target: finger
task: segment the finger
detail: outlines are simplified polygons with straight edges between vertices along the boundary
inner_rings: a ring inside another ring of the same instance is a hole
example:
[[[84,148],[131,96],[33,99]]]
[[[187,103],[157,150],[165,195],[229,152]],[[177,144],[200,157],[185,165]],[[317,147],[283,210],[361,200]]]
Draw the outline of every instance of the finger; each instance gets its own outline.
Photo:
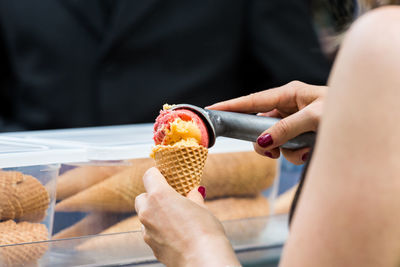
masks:
[[[269,117],[278,118],[282,118],[282,116],[278,110],[276,109],[272,109],[274,110],[267,112],[263,113],[259,113],[256,115],[260,116]]]
[[[319,121],[319,117],[308,107],[305,108],[287,117],[282,119],[265,131],[258,137],[257,141],[257,145],[261,148],[270,150],[270,149],[278,147],[284,144],[291,139],[305,132],[312,131],[316,131]]]
[[[310,148],[306,147],[308,148],[297,149],[299,150],[293,150],[285,149],[281,148],[281,151],[284,157],[290,162],[296,165],[300,165],[305,163],[307,161],[310,149]]]
[[[326,90],[326,87],[322,86],[311,85],[297,81],[293,81],[282,86],[241,97],[217,103],[207,107],[209,109],[231,111],[249,113],[267,112],[276,108],[280,110],[284,110],[291,113],[300,108],[305,104],[307,105],[323,94]],[[298,107],[299,101],[303,103]]]
[[[263,148],[258,145],[254,143],[253,145],[256,152],[261,155],[264,156],[266,156],[273,159],[276,159],[280,157],[280,149],[278,148],[268,149],[268,150]]]
[[[294,111],[294,109],[298,108],[297,104],[298,96],[309,98],[308,103],[314,99],[319,95],[312,92],[316,91],[320,92],[321,86],[311,85],[297,81],[293,81],[282,86],[241,97],[217,103],[207,107],[206,108],[210,109],[232,111],[248,113],[254,113],[272,111],[274,108]]]
[[[282,95],[284,90],[277,88],[266,90],[248,95],[217,103],[205,108],[209,109],[249,113],[267,112],[276,108]]]
[[[204,201],[205,195],[205,187],[201,186],[202,187],[197,187],[192,190],[187,194],[187,198],[199,205],[205,207]],[[200,192],[199,189],[202,188],[204,188],[204,197],[203,196]]]
[[[174,191],[174,189],[169,185],[164,177],[157,168],[153,167],[146,171],[146,172],[143,177],[143,180],[144,186],[147,192],[150,193],[158,191]]]
[[[146,206],[147,198],[147,193],[143,193],[139,195],[135,198],[135,209],[137,214],[139,214],[141,210],[144,210],[142,209]]]

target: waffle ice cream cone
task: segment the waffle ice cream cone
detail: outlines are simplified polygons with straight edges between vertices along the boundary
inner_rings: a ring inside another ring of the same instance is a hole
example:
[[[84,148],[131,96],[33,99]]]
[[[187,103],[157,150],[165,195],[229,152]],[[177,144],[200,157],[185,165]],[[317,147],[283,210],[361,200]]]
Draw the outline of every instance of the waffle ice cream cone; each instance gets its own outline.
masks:
[[[70,197],[63,200],[57,204],[55,210],[65,212],[77,211],[86,212],[123,212],[134,212],[134,203],[136,196],[145,191],[142,178],[146,170],[153,166],[155,164],[150,160],[147,161],[144,161],[139,164],[135,164],[96,184]]]
[[[73,225],[69,227],[64,229],[53,236],[52,239],[57,239],[77,237],[97,234],[111,226],[115,224],[122,219],[127,217],[121,214],[109,213],[91,213],[78,222]]]
[[[47,251],[47,243],[40,243],[11,246],[3,246],[6,245],[35,242],[48,240],[48,232],[46,226],[42,224],[25,222],[16,223],[10,220],[5,222],[0,223],[0,266],[9,267],[29,266],[34,265],[37,260]]]
[[[297,184],[279,196],[275,201],[274,206],[274,210],[275,214],[282,214],[289,213],[294,197],[298,187],[298,184]]]
[[[97,238],[89,240],[80,245],[75,249],[80,250],[95,250],[100,248],[104,249],[108,247],[109,248],[121,247],[125,244],[121,244],[121,240],[127,241],[121,237],[117,236],[115,239],[110,236],[103,238]],[[111,226],[100,233],[100,235],[104,235],[118,233],[122,233],[132,231],[137,231],[141,230],[141,224],[137,216],[132,216],[121,221]],[[131,246],[132,250],[135,246]]]
[[[73,195],[97,183],[102,181],[127,167],[128,166],[82,166],[67,171],[60,176],[57,181],[57,187],[56,196],[57,200],[64,199]]]
[[[222,222],[227,236],[232,243],[237,244],[252,243],[252,240],[259,237],[266,226],[265,216],[269,216],[270,212],[269,203],[267,199],[261,195],[254,196],[256,197],[226,198],[206,202],[206,205],[211,212]]]
[[[239,152],[237,153],[231,153],[209,154],[204,169],[200,184],[207,188],[207,199],[211,199],[230,196],[234,197],[249,196],[255,196],[261,191],[272,185],[276,174],[277,165],[275,160],[263,157],[254,152]],[[57,204],[56,211],[98,211],[121,212],[133,211],[133,200],[139,194],[145,192],[143,185],[142,178],[146,170],[154,165],[153,160],[148,159],[140,164],[134,164],[130,167],[64,200]],[[123,195],[129,196],[126,201],[122,196]]]
[[[46,189],[37,179],[32,176],[13,171],[0,171],[0,220],[13,219],[28,220],[26,221],[39,222],[44,218],[50,201],[49,195]]]
[[[258,195],[257,197],[235,198],[223,198],[205,202],[208,209],[221,221],[235,220],[269,215],[269,203],[265,197]],[[143,245],[143,240],[138,238],[137,243],[132,242],[133,238],[125,239],[120,236],[112,237],[111,235],[103,238],[96,238],[85,242],[77,247],[78,250],[93,251],[100,251],[118,247],[122,249],[128,245],[127,243],[129,239],[129,248],[134,249],[139,246]],[[100,235],[105,235],[109,234],[122,233],[132,231],[137,231],[141,230],[141,223],[136,215],[123,220],[116,224],[101,232]],[[226,229],[232,237],[237,239],[256,235],[263,226],[264,228],[264,224],[260,225],[257,224],[258,228],[248,229],[241,229],[244,224],[236,223],[235,225],[229,224]]]
[[[201,179],[208,152],[207,148],[199,145],[187,146],[181,145],[183,146],[159,146],[154,152],[154,156],[156,163],[156,165],[167,181],[177,192],[185,196],[187,193],[200,184]]]
[[[15,212],[14,207],[9,197],[9,195],[7,192],[6,194],[4,190],[1,190],[0,195],[0,220],[14,219],[15,217]],[[1,184],[0,186],[1,188]]]
[[[247,152],[209,154],[204,170],[201,185],[205,186],[207,190],[207,199],[232,196],[232,197],[255,196],[272,185],[276,176],[277,170],[277,161],[260,155],[252,151]]]
[[[261,195],[254,197],[245,197],[237,198],[231,197],[227,198],[223,198],[211,201],[206,201],[205,203],[208,209],[221,221],[234,220],[264,216],[268,216],[270,211],[269,207],[269,203],[267,199]]]
[[[136,231],[141,230],[141,224],[137,215],[125,219],[110,227],[101,232],[100,234],[123,233],[122,232]]]

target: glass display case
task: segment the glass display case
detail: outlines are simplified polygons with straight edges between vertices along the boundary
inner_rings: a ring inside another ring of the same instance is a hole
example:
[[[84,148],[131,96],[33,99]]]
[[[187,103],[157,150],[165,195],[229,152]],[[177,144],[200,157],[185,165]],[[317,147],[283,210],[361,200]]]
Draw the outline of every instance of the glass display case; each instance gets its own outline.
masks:
[[[135,125],[8,133],[0,134],[0,165],[2,169],[0,179],[3,192],[10,192],[16,185],[18,194],[4,194],[0,201],[0,258],[1,266],[147,266],[154,266],[158,264],[149,248],[142,239],[140,224],[134,210],[134,198],[144,191],[142,176],[147,169],[154,165],[154,161],[149,156],[153,144],[152,137],[152,124],[140,124]],[[287,236],[287,219],[285,215],[273,216],[273,205],[278,191],[279,181],[279,161],[260,156],[255,153],[251,143],[222,137],[217,139],[216,145],[210,149],[202,177],[202,183],[207,189],[206,205],[214,215],[222,221],[227,234],[243,264],[257,264],[257,259],[265,261],[276,259]],[[42,191],[41,195],[36,195],[37,189],[21,185],[32,179]],[[30,238],[23,226],[28,227],[32,233],[41,232],[37,229],[46,229],[47,236],[37,234]],[[27,214],[28,207],[33,206],[36,214],[43,213],[32,220]],[[15,186],[6,184],[9,176],[13,176]],[[36,203],[39,198],[44,202],[40,205]],[[6,209],[14,208],[13,212]]]

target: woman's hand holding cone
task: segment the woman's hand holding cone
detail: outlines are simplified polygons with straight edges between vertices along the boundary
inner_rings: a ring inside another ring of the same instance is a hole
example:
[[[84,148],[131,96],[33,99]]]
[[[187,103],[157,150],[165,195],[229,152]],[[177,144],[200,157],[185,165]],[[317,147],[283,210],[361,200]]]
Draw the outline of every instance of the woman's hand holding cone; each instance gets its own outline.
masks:
[[[232,266],[239,265],[232,248],[225,235],[222,225],[205,207],[202,195],[198,192],[197,188],[189,192],[188,197],[183,197],[170,186],[160,172],[155,168],[151,168],[144,175],[143,180],[146,192],[136,197],[135,204],[135,208],[138,214],[140,220],[144,227],[143,233],[145,242],[151,247],[156,257],[162,262],[168,266]]]

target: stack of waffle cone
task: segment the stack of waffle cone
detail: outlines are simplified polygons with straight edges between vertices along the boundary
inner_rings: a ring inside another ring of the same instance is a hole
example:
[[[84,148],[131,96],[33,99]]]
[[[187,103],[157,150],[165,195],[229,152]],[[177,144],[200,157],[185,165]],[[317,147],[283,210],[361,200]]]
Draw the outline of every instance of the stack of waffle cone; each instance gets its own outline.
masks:
[[[120,171],[127,167],[125,166],[82,166],[67,171],[60,176],[57,181],[57,187],[56,196],[57,200],[64,199],[77,193],[97,183],[102,181]]]
[[[243,242],[253,242],[251,240],[260,236],[261,232],[265,229],[266,225],[265,219],[259,217],[268,216],[270,213],[270,209],[268,200],[260,194],[254,197],[236,198],[238,197],[224,198],[214,201],[206,202],[206,205],[211,212],[222,222],[227,236],[232,243],[236,243],[243,244]]]
[[[176,191],[182,195],[186,196],[187,193],[200,184],[201,178],[207,157],[208,149],[199,145],[197,146],[160,146],[154,153],[156,165],[167,181]]]
[[[276,161],[259,155],[254,152],[241,152],[233,153],[209,154],[203,172],[200,184],[207,188],[207,198],[212,199],[220,197],[230,197],[255,196],[261,191],[272,185],[276,174]],[[135,197],[141,193],[145,192],[142,179],[145,171],[154,165],[152,158],[135,163],[130,167],[66,199],[57,204],[56,211],[78,211],[85,212],[92,211],[115,212],[128,212],[133,211]],[[182,188],[190,188],[184,176]],[[175,171],[165,163],[164,164],[171,172]],[[192,185],[198,185],[197,179]],[[170,163],[176,165],[171,159]],[[174,183],[172,178],[170,184]]]
[[[75,211],[88,212],[130,212],[134,211],[134,201],[137,195],[145,191],[142,179],[142,177],[146,170],[153,166],[153,162],[151,160],[141,162],[141,164],[135,164],[119,172],[103,181],[93,185],[87,189],[76,194],[62,201],[57,204],[55,210],[65,212]]]
[[[248,152],[210,154],[205,165],[201,185],[205,186],[207,190],[207,198],[211,199],[220,197],[239,196],[254,196],[263,190],[268,188],[272,185],[277,172],[277,161],[260,155],[252,151]]]
[[[100,234],[109,234],[127,232],[132,231],[136,231],[141,230],[141,224],[137,215],[133,216],[132,216],[121,221],[100,232]]]
[[[105,252],[120,256],[129,255],[134,252],[136,255],[139,249],[147,249],[143,241],[142,235],[137,233],[126,233],[132,231],[139,231],[141,228],[141,224],[137,216],[132,216],[118,223],[99,233],[101,236],[91,239],[83,243],[76,247],[76,250],[83,251],[89,251],[96,252],[105,253]],[[112,235],[117,233],[125,233],[125,234]]]
[[[78,222],[73,225],[69,227],[64,229],[53,236],[52,239],[57,239],[77,237],[97,234],[118,222],[122,219],[126,218],[126,215],[113,213],[99,213],[95,212],[88,215]]]
[[[45,216],[50,201],[48,193],[46,189],[37,179],[32,176],[23,174],[15,171],[0,171],[0,220],[17,219],[25,220],[35,222],[41,221]]]
[[[235,220],[269,215],[269,204],[266,198],[260,195],[254,197],[232,198],[224,198],[205,202],[205,204],[210,211],[221,221]],[[77,247],[78,250],[107,250],[111,248],[117,248],[122,254],[123,253],[125,246],[132,250],[138,246],[142,246],[143,240],[134,238],[124,239],[118,235],[113,238],[113,236],[107,236],[103,238],[96,238],[88,241],[82,244]],[[248,222],[231,224],[227,224],[226,231],[230,238],[237,240],[238,239],[247,239],[258,235],[265,225],[263,220],[262,225],[258,222],[252,224]],[[114,225],[100,233],[102,235],[132,231],[137,231],[141,229],[141,224],[137,216],[132,216]]]
[[[274,206],[274,210],[275,214],[282,214],[289,213],[294,197],[298,187],[298,185],[295,185],[279,196],[275,201]]]
[[[16,223],[11,220],[0,223],[0,266],[8,267],[30,266],[35,264],[35,262],[47,251],[47,242],[42,243],[26,244],[11,246],[3,246],[8,245],[33,242],[44,241],[48,239],[48,232],[46,226],[42,224],[25,222]]]

